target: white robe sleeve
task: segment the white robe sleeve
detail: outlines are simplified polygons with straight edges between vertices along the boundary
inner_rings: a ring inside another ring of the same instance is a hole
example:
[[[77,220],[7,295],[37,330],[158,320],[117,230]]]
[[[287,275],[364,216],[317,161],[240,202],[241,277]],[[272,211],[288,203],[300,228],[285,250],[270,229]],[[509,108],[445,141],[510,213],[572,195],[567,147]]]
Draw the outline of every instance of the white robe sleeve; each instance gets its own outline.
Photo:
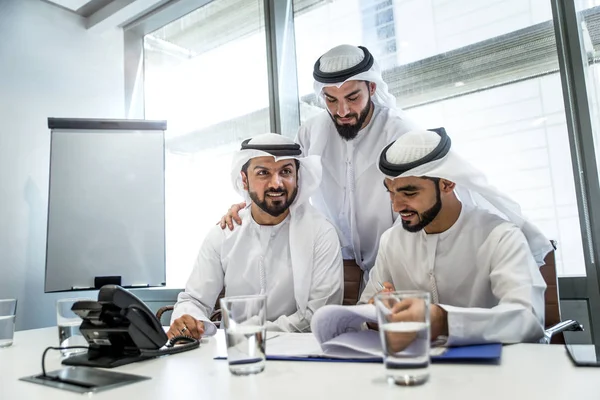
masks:
[[[546,286],[523,233],[514,225],[502,224],[495,228],[491,233],[477,255],[483,265],[490,265],[490,277],[491,289],[498,302],[497,306],[490,308],[465,308],[442,304],[439,305],[447,311],[449,334],[447,345],[464,345],[489,342],[513,343],[522,342],[536,342],[543,336],[544,316],[544,294]]]
[[[204,336],[211,336],[215,334],[218,328],[209,320],[217,298],[223,288],[224,282],[224,273],[221,262],[220,248],[225,236],[219,226],[215,226],[206,237],[201,247],[192,272],[186,284],[185,291],[180,293],[171,318],[171,322],[187,313],[196,319],[204,322],[205,332]]]
[[[300,145],[302,150],[302,156],[308,156],[308,148],[310,145],[309,140],[309,136],[307,127],[304,124],[300,126],[295,139],[294,141]]]
[[[393,279],[388,269],[389,264],[386,255],[386,251],[381,250],[385,248],[389,235],[387,230],[381,237],[378,251],[374,266],[369,273],[369,279],[359,299],[358,304],[364,304],[368,303],[370,299],[382,290],[383,284],[385,282],[393,283]]]
[[[343,261],[338,236],[333,226],[328,226],[322,230],[315,241],[313,272],[306,311],[303,315],[300,311],[288,316],[282,315],[274,321],[267,322],[267,330],[290,332],[309,332],[311,319],[315,311],[324,305],[333,304],[342,304],[344,283],[343,270]]]

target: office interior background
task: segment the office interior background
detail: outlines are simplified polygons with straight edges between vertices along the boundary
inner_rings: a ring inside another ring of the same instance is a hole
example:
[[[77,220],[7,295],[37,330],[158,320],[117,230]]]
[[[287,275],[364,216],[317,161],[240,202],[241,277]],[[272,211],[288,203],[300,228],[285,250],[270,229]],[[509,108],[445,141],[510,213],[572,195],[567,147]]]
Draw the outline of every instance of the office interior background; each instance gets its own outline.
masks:
[[[407,116],[425,128],[445,127],[459,153],[487,173],[489,180],[520,202],[524,213],[558,244],[557,261],[563,318],[575,318],[590,328],[573,340],[589,343],[600,328],[597,264],[600,203],[596,155],[600,154],[598,119],[600,91],[600,0],[575,0],[577,23],[571,25],[561,20],[555,9],[568,0],[193,0],[137,0],[122,2],[106,0],[0,0],[0,106],[3,128],[0,138],[0,297],[18,297],[17,330],[54,325],[54,300],[62,297],[95,296],[95,292],[44,294],[44,278],[49,152],[48,117],[167,119],[166,145],[166,289],[144,290],[137,293],[151,304],[172,301],[185,284],[204,236],[233,203],[240,201],[229,180],[231,156],[244,138],[271,131],[294,137],[299,124],[324,109],[312,91],[312,67],[318,56],[332,47],[344,43],[367,46],[382,66],[384,78]],[[575,78],[580,85],[569,86],[569,75],[561,65],[579,57],[584,67]],[[577,34],[579,48],[569,47],[564,60],[560,58],[565,45],[557,37]],[[576,110],[565,107],[565,99],[578,99]],[[582,109],[589,124],[580,124]]]

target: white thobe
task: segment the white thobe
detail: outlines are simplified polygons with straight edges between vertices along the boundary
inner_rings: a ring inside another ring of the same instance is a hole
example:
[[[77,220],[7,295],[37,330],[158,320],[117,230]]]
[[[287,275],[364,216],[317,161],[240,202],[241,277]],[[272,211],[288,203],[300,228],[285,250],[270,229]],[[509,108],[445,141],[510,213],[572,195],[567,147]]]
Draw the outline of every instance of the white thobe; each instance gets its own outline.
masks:
[[[450,229],[438,234],[428,234],[423,230],[416,233],[409,232],[399,225],[393,227],[382,236],[377,260],[359,303],[365,303],[379,291],[378,284],[388,281],[392,283],[396,290],[423,290],[431,293],[432,303],[436,303],[447,311],[449,334],[447,345],[462,345],[491,342],[513,343],[538,341],[543,335],[544,317],[544,293],[546,286],[524,235],[517,226],[485,210],[463,206],[460,217]]]
[[[354,259],[363,270],[367,271],[374,265],[380,236],[393,225],[397,215],[393,212],[388,194],[383,186],[383,178],[377,167],[379,153],[387,145],[404,133],[415,128],[413,124],[403,118],[395,111],[383,106],[375,105],[372,117],[368,125],[360,131],[355,139],[347,141],[340,137],[327,111],[315,116],[300,127],[296,140],[302,147],[305,155],[320,155],[323,168],[323,174],[320,187],[311,197],[311,203],[334,224],[341,238],[343,259]]]
[[[306,232],[307,235],[316,234],[316,244],[312,256],[313,268],[310,286],[303,289],[309,291],[306,313],[299,312],[295,298],[295,289],[290,252],[290,216],[276,226],[259,225],[253,219],[248,208],[240,213],[242,224],[232,231],[215,226],[205,238],[184,292],[180,293],[172,315],[171,321],[187,313],[205,324],[205,336],[216,334],[216,327],[209,319],[218,296],[224,287],[226,296],[267,294],[267,330],[305,332],[310,330],[310,320],[316,309],[327,304],[341,304],[343,297],[343,270],[339,239],[333,226],[323,218],[316,219],[312,232]]]

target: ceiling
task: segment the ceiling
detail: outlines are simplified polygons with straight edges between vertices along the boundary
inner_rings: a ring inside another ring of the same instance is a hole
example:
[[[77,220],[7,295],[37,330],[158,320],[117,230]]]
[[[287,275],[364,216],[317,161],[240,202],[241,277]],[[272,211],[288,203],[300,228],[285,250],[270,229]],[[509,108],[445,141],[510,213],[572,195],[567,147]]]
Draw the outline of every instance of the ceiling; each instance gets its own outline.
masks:
[[[41,0],[77,14],[87,19],[86,25],[88,30],[100,32],[109,29],[122,26],[146,14],[160,6],[167,3],[172,0]]]
[[[74,12],[83,17],[88,17],[110,3],[114,2],[116,0],[45,0],[49,3],[57,5],[70,11]]]

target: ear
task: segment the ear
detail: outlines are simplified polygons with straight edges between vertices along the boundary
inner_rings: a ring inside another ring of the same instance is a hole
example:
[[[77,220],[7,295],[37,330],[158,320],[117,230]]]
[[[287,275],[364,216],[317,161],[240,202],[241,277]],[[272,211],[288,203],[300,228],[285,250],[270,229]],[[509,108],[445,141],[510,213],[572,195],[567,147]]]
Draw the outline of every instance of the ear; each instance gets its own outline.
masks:
[[[369,92],[372,97],[375,94],[377,86],[375,82],[369,82]]]
[[[242,177],[243,189],[247,191],[249,191],[248,180],[248,178],[246,174],[242,171],[243,172],[240,172]]]
[[[440,191],[444,193],[448,193],[452,192],[455,188],[456,184],[454,182],[444,179],[440,179]]]

